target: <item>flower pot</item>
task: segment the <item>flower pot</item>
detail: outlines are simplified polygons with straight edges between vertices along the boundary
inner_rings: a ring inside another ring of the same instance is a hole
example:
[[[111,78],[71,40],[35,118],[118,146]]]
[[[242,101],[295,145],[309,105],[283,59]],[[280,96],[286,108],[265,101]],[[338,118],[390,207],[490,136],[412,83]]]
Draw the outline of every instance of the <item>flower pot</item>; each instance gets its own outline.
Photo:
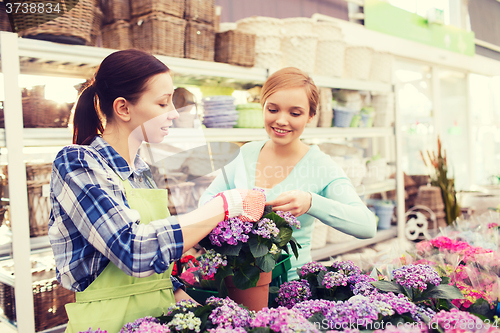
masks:
[[[263,308],[268,306],[269,289],[269,285],[272,279],[272,272],[265,273],[261,273],[256,287],[249,288],[244,290],[236,288],[233,283],[231,275],[225,278],[226,285],[228,290],[229,297],[237,303],[242,304],[250,310],[258,311]]]

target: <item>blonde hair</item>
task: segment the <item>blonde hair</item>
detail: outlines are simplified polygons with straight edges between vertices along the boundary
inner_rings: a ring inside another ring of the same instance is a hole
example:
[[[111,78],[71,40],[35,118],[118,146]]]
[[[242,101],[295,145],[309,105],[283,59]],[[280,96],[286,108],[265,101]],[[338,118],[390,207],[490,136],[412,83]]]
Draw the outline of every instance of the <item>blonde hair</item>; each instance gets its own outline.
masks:
[[[285,89],[303,87],[305,90],[309,104],[309,116],[313,117],[316,113],[319,101],[319,92],[311,77],[306,73],[299,69],[294,67],[286,67],[275,72],[267,79],[262,88],[260,100],[262,107],[269,97],[277,91]]]

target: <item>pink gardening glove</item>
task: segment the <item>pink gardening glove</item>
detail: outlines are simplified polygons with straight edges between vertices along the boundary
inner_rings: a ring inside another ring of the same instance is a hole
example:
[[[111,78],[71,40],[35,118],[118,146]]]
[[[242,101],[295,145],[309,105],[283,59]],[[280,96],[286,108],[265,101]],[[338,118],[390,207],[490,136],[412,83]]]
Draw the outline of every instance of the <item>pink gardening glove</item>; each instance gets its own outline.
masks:
[[[243,221],[254,222],[260,219],[263,213],[266,200],[265,195],[262,191],[256,190],[234,189],[232,190],[225,191],[215,195],[222,197],[224,201],[225,215],[225,219],[234,217],[238,217]]]

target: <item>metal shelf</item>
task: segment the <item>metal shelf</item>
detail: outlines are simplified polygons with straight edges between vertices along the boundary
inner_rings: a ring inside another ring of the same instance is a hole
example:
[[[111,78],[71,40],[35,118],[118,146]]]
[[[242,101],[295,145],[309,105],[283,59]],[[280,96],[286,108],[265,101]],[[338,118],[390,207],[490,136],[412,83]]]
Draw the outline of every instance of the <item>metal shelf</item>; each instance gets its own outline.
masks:
[[[172,128],[169,135],[165,138],[164,143],[203,142],[229,141],[238,142],[260,140],[264,140],[269,137],[264,129],[242,128],[206,128],[202,129],[180,128]],[[352,138],[365,138],[386,137],[394,135],[394,128],[342,128],[338,127],[322,128],[306,128],[301,138],[306,139]],[[24,147],[38,147],[63,146],[71,144],[72,140],[72,132],[67,128],[27,128],[23,130]],[[5,134],[5,129],[0,129],[0,147],[6,147]]]
[[[312,260],[316,261],[323,259],[327,259],[330,257],[335,256],[339,254],[351,251],[374,244],[383,241],[388,240],[397,236],[398,234],[397,226],[393,226],[387,230],[379,230],[376,235],[376,236],[370,239],[358,239],[344,243],[336,244],[331,244],[324,247],[320,249],[312,250],[311,251]]]

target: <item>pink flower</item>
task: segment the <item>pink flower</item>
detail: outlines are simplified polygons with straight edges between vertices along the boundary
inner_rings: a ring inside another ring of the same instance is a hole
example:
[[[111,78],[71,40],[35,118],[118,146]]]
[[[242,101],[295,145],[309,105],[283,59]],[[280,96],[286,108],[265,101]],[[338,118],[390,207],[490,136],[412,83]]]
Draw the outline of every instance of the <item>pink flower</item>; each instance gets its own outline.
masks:
[[[199,267],[193,267],[189,268],[179,276],[184,281],[190,285],[194,285],[198,284],[198,282],[195,277],[193,273],[199,270]]]

